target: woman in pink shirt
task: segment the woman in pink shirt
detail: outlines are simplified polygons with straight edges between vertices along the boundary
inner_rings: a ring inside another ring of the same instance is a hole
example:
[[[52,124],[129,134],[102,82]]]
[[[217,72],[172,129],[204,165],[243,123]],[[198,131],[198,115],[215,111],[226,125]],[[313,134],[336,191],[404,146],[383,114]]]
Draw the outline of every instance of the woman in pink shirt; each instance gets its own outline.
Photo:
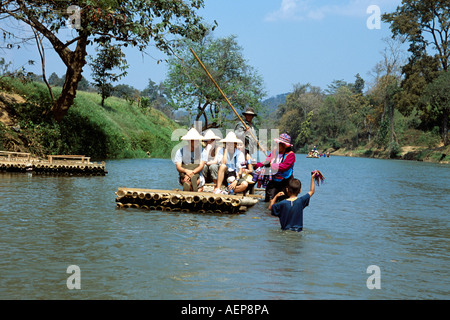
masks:
[[[267,185],[265,200],[267,202],[271,200],[280,192],[285,192],[287,186],[290,180],[293,179],[293,172],[295,161],[296,161],[295,154],[292,149],[291,138],[287,133],[282,133],[279,138],[273,140],[279,145],[272,151],[263,163],[256,164],[257,167],[267,167],[265,171],[266,175],[269,172],[272,176]],[[278,198],[277,200],[282,200],[288,196]]]

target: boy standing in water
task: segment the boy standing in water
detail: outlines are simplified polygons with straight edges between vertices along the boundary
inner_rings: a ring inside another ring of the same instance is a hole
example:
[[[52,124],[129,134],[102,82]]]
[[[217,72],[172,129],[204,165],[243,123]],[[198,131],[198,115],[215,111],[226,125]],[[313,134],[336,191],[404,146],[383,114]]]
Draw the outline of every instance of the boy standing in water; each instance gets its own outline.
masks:
[[[285,192],[280,192],[270,201],[269,210],[271,210],[271,214],[278,217],[280,221],[281,229],[284,230],[302,231],[303,227],[303,209],[309,205],[310,197],[314,194],[315,190],[314,177],[319,172],[313,171],[311,177],[311,184],[310,191],[299,198],[298,195],[301,191],[301,181],[295,178],[290,180],[286,189],[289,198],[276,203],[278,197],[285,196]]]

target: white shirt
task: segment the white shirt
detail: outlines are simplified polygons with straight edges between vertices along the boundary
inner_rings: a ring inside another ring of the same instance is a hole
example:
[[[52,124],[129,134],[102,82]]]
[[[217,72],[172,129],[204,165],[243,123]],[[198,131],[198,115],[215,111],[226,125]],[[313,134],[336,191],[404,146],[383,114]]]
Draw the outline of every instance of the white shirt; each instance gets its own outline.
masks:
[[[232,157],[230,158],[228,154],[227,160],[227,164],[228,169],[231,169],[237,172],[238,172],[240,168],[244,168],[245,166],[240,165],[245,162],[245,156],[240,150],[236,149]],[[224,151],[227,148],[223,148],[218,151],[218,161],[220,164],[222,160],[224,155]]]
[[[178,163],[182,163],[187,164],[192,163],[196,163],[200,164],[201,161],[207,161],[207,153],[206,149],[200,149],[198,150],[202,150],[200,155],[197,153],[200,151],[194,150],[192,153],[187,145],[177,150],[173,161],[175,164]]]

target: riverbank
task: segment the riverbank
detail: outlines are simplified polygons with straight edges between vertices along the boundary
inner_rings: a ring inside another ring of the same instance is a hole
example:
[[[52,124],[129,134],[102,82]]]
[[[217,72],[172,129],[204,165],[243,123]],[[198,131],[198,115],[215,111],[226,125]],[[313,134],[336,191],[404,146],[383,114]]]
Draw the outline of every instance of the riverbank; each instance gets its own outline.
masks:
[[[357,147],[359,148],[353,149],[341,148],[337,150],[330,151],[330,155],[337,156],[362,157],[368,158],[391,159],[395,159],[419,161],[437,163],[446,164],[450,164],[450,146],[445,147],[442,145],[437,147],[432,148],[421,146],[404,146],[400,147],[400,150],[396,157],[392,158],[389,157],[389,153],[387,149],[385,150],[377,148]]]
[[[108,98],[102,108],[100,95],[96,93],[78,91],[74,104],[64,119],[59,124],[51,118],[51,102],[47,89],[44,84],[36,82],[23,83],[16,79],[2,78],[0,86],[0,149],[6,151],[27,152],[37,156],[43,156],[49,154],[72,154],[89,156],[93,159],[112,159],[153,157],[158,158],[168,158],[173,147],[177,142],[171,140],[172,132],[180,126],[159,111],[151,108],[144,108],[136,101],[131,101],[114,97]],[[61,89],[57,87],[52,89],[56,98],[59,94]]]

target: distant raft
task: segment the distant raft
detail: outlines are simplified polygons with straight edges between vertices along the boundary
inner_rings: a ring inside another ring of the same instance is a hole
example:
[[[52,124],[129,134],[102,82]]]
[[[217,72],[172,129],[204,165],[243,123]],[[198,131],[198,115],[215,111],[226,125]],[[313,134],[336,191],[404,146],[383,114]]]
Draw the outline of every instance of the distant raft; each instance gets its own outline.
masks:
[[[118,208],[138,208],[150,210],[181,212],[214,213],[217,214],[235,214],[244,213],[250,207],[258,203],[258,199],[248,196],[215,194],[207,192],[192,192],[177,190],[139,189],[133,188],[119,187],[116,193],[116,202]]]
[[[90,161],[90,158],[83,155],[48,155],[46,159],[41,159],[33,156],[29,153],[14,152],[4,151],[0,151],[0,172],[30,172],[38,174],[46,174],[77,175],[105,175],[107,172],[105,168],[105,162],[98,163]]]

